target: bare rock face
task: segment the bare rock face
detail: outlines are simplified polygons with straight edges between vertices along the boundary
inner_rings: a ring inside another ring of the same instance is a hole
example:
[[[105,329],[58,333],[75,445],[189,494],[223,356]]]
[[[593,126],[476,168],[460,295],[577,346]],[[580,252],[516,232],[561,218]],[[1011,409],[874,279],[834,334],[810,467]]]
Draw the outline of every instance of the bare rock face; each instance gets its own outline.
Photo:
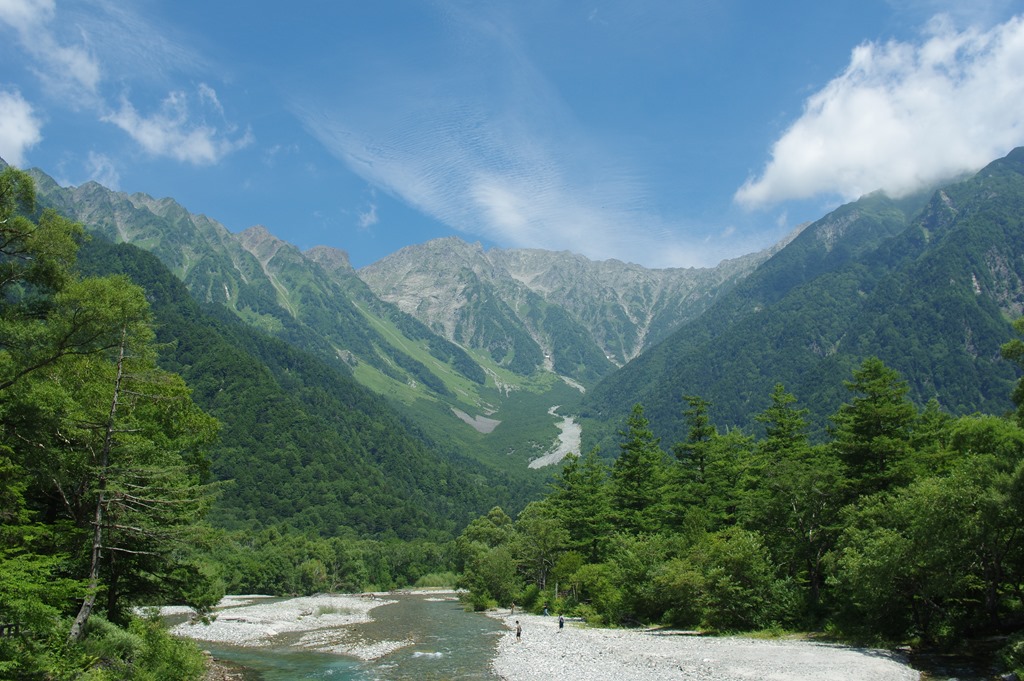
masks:
[[[317,246],[304,251],[304,255],[324,268],[329,272],[333,273],[342,272],[354,273],[349,257],[348,253],[343,250],[327,246]]]
[[[393,303],[451,341],[465,343],[481,335],[478,326],[494,323],[474,306],[474,296],[485,296],[509,309],[548,356],[568,350],[559,346],[559,334],[538,323],[538,306],[561,308],[566,319],[560,323],[576,325],[607,361],[622,366],[684,322],[702,313],[717,295],[750,272],[771,255],[772,250],[724,262],[713,268],[650,269],[616,260],[594,262],[578,254],[530,249],[485,249],[479,244],[469,244],[457,238],[447,238],[405,248],[357,272],[378,297]]]

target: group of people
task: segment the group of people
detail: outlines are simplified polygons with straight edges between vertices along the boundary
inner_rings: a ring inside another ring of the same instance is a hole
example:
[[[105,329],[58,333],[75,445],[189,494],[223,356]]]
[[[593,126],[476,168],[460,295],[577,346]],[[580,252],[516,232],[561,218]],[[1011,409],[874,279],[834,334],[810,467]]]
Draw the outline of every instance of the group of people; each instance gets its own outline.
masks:
[[[519,620],[515,620],[515,624],[516,626],[515,631],[516,643],[521,642],[522,632],[522,627]],[[558,626],[560,633],[564,628],[565,619],[563,614],[559,614],[558,619]],[[510,616],[514,616],[515,612],[515,603],[512,601],[510,611]],[[549,611],[546,605],[543,612],[545,616],[549,616]]]

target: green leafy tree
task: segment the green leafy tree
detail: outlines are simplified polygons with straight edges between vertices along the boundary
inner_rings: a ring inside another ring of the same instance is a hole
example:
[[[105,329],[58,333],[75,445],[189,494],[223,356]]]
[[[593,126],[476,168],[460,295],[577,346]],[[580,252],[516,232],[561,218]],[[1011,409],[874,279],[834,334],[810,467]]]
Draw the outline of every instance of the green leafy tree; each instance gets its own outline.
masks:
[[[986,627],[996,631],[1024,605],[1020,593],[1024,521],[1021,490],[1024,483],[1024,431],[1008,421],[993,417],[971,417],[961,417],[952,427],[952,448],[957,460],[947,475],[922,477],[889,495],[876,495],[852,513],[836,553],[833,580],[844,602],[851,608],[847,622],[897,640],[915,635],[931,642],[950,643],[975,628]]]
[[[682,412],[689,425],[686,441],[676,444],[673,451],[680,465],[681,481],[685,487],[689,483],[701,484],[706,480],[710,446],[712,441],[719,433],[710,420],[708,412],[710,405],[708,401],[698,396],[683,396],[689,407]],[[693,500],[697,502],[705,501],[698,496]]]
[[[614,571],[618,584],[619,593],[616,602],[618,623],[631,623],[657,621],[661,620],[668,605],[660,599],[656,579],[670,552],[670,542],[663,536],[632,535],[625,533],[616,533],[612,539],[608,564]],[[608,611],[608,618],[617,614],[613,611]]]
[[[752,465],[747,468],[740,513],[743,526],[758,532],[764,539],[773,559],[794,582],[807,588],[808,607],[811,614],[817,611],[825,584],[825,558],[833,546],[841,526],[840,513],[845,495],[845,478],[842,464],[824,447],[812,447],[807,436],[806,409],[795,408],[796,398],[777,383],[772,393],[770,406],[755,418],[765,426],[765,437],[758,443]]]
[[[516,538],[514,549],[518,563],[531,581],[542,591],[548,589],[548,577],[569,542],[569,534],[558,517],[549,500],[530,502],[519,515],[516,522]]]
[[[696,600],[701,614],[702,625],[716,630],[731,631],[761,628],[786,621],[791,614],[792,600],[786,582],[778,580],[767,549],[758,534],[737,528],[731,528],[709,535],[693,549],[688,559],[699,571],[700,577]]]
[[[807,414],[810,410],[793,407],[797,400],[795,396],[785,390],[783,384],[779,383],[774,386],[771,397],[771,405],[755,417],[756,421],[763,424],[765,429],[765,438],[758,443],[758,474],[769,474],[772,466],[782,460],[799,454],[809,446]]]
[[[469,524],[456,541],[457,564],[463,574],[459,584],[469,590],[471,601],[475,609],[484,609],[496,604],[510,604],[521,589],[522,585],[512,547],[516,539],[514,521],[499,507],[495,507],[485,516],[476,519]]]
[[[671,522],[678,530],[696,525],[709,529],[716,529],[733,521],[739,498],[739,485],[749,461],[752,439],[735,428],[721,434],[710,421],[708,413],[710,403],[698,396],[685,396],[689,406],[684,415],[690,424],[687,440],[676,444],[673,448],[676,460],[669,470],[669,484],[665,495],[669,501]]]
[[[184,557],[194,557],[194,543],[185,541],[180,530],[200,521],[205,496],[197,480],[206,470],[203,447],[215,431],[212,420],[196,410],[181,379],[156,369],[148,306],[142,291],[122,277],[80,278],[73,269],[82,228],[47,210],[34,222],[25,216],[34,208],[31,181],[21,172],[8,169],[0,174],[0,463],[12,511],[5,550],[0,555],[0,611],[14,614],[43,646],[0,645],[0,668],[50,675],[62,667],[72,670],[87,663],[86,626],[101,593],[106,614],[125,623],[123,599],[142,603],[149,596],[178,600],[189,595],[208,604],[195,572],[185,567]],[[79,615],[63,634],[68,643],[57,642],[69,601],[83,597]]]

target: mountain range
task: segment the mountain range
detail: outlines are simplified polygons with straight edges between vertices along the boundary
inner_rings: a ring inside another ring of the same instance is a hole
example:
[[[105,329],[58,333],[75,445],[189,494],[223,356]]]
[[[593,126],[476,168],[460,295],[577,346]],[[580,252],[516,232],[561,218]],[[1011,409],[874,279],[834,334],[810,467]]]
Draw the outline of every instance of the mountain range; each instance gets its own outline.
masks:
[[[684,395],[699,395],[711,402],[711,415],[720,427],[757,427],[753,416],[767,405],[772,387],[781,382],[807,407],[818,430],[846,397],[842,382],[865,357],[875,355],[903,374],[918,405],[932,400],[951,413],[1007,411],[1015,372],[999,356],[999,346],[1013,336],[1010,321],[1024,310],[1024,150],[1018,149],[969,178],[898,200],[877,192],[839,208],[764,251],[704,268],[654,270],[614,260],[595,262],[569,252],[490,248],[451,237],[408,247],[356,271],[343,251],[325,246],[302,251],[258,225],[236,234],[209,217],[192,213],[172,199],[112,191],[93,182],[65,188],[40,171],[33,171],[41,202],[82,223],[99,241],[129,244],[149,252],[187,289],[189,297],[230,336],[258,334],[243,345],[277,348],[259,362],[275,364],[279,383],[288,377],[280,356],[300,352],[306,388],[318,371],[366,391],[366,408],[392,414],[388,423],[431,448],[443,443],[444,461],[523,497],[548,474],[526,468],[559,447],[576,451],[596,445],[614,455],[617,431],[634,403],[643,403],[654,430],[669,442],[685,437]],[[577,416],[583,424],[582,440],[559,440],[564,416]],[[187,362],[177,360],[190,381],[209,381]],[[396,462],[380,461],[372,475],[392,476]],[[343,475],[336,463],[320,462],[322,475]],[[483,503],[469,487],[463,487],[466,504]]]
[[[454,440],[464,452],[495,466],[517,468],[546,454],[557,440],[559,416],[547,413],[554,404],[571,413],[587,389],[699,314],[784,245],[707,268],[653,270],[613,260],[598,263],[568,252],[490,249],[451,237],[409,247],[356,272],[343,251],[323,246],[302,252],[258,225],[236,234],[206,216],[193,214],[172,199],[112,191],[92,181],[77,187],[61,187],[44,173],[33,171],[42,203],[84,224],[91,233],[115,243],[128,242],[151,252],[183,282],[197,301],[223,305],[253,327],[318,355],[321,359],[349,371],[361,384],[384,396],[438,439]]]
[[[711,413],[720,425],[754,427],[753,416],[768,406],[771,388],[780,382],[806,406],[819,432],[848,395],[843,384],[864,358],[876,355],[908,381],[910,398],[921,407],[933,399],[941,409],[954,414],[1007,412],[1017,371],[1000,357],[1000,345],[1015,337],[1010,322],[1024,313],[1024,149],[1017,149],[967,179],[896,201],[879,191],[843,206],[805,228],[792,242],[716,301],[705,315],[678,328],[671,337],[595,387],[583,408],[592,431],[601,431],[607,418],[640,401],[667,440],[685,438],[684,394],[696,394],[711,402]],[[608,429],[595,439],[610,440]]]

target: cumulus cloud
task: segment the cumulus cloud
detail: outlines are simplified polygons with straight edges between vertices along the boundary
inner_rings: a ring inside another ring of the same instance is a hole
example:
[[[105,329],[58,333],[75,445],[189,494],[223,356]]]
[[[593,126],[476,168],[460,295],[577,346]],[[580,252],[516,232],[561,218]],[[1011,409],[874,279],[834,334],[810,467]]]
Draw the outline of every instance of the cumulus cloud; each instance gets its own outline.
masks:
[[[124,4],[105,0],[62,4],[59,11],[55,0],[0,0],[0,23],[12,28],[23,51],[29,58],[29,67],[58,105],[75,110],[85,110],[122,129],[149,153],[199,165],[216,163],[226,155],[249,144],[253,138],[248,131],[241,133],[226,120],[224,108],[215,89],[201,82],[191,96],[180,90],[171,91],[152,114],[142,115],[126,95],[121,95],[119,105],[111,107],[115,97],[104,91],[105,68],[110,69],[114,77],[162,81],[181,68],[197,69],[201,62],[192,52],[169,39]],[[108,179],[111,168],[104,167],[97,170]],[[96,171],[94,158],[87,163]]]
[[[988,30],[956,30],[948,19],[940,17],[931,22],[921,42],[865,43],[853,49],[847,69],[806,101],[802,116],[773,144],[770,161],[759,176],[749,179],[735,194],[736,202],[751,207],[826,194],[849,200],[880,188],[897,197],[981,166],[1024,142],[1024,17],[1019,16]]]
[[[251,132],[240,133],[233,128],[223,131],[212,125],[207,124],[201,111],[197,116],[188,93],[181,91],[173,91],[164,99],[157,111],[147,115],[140,114],[126,96],[121,98],[120,108],[103,116],[103,120],[111,123],[122,129],[150,154],[167,157],[197,165],[207,165],[215,163],[231,152],[249,145],[252,141]],[[200,109],[212,107],[216,113],[220,113],[220,106],[213,89],[202,84],[196,97]]]
[[[0,91],[0,156],[11,165],[21,167],[25,159],[25,152],[41,140],[41,123],[35,115],[32,106],[17,92]]]

